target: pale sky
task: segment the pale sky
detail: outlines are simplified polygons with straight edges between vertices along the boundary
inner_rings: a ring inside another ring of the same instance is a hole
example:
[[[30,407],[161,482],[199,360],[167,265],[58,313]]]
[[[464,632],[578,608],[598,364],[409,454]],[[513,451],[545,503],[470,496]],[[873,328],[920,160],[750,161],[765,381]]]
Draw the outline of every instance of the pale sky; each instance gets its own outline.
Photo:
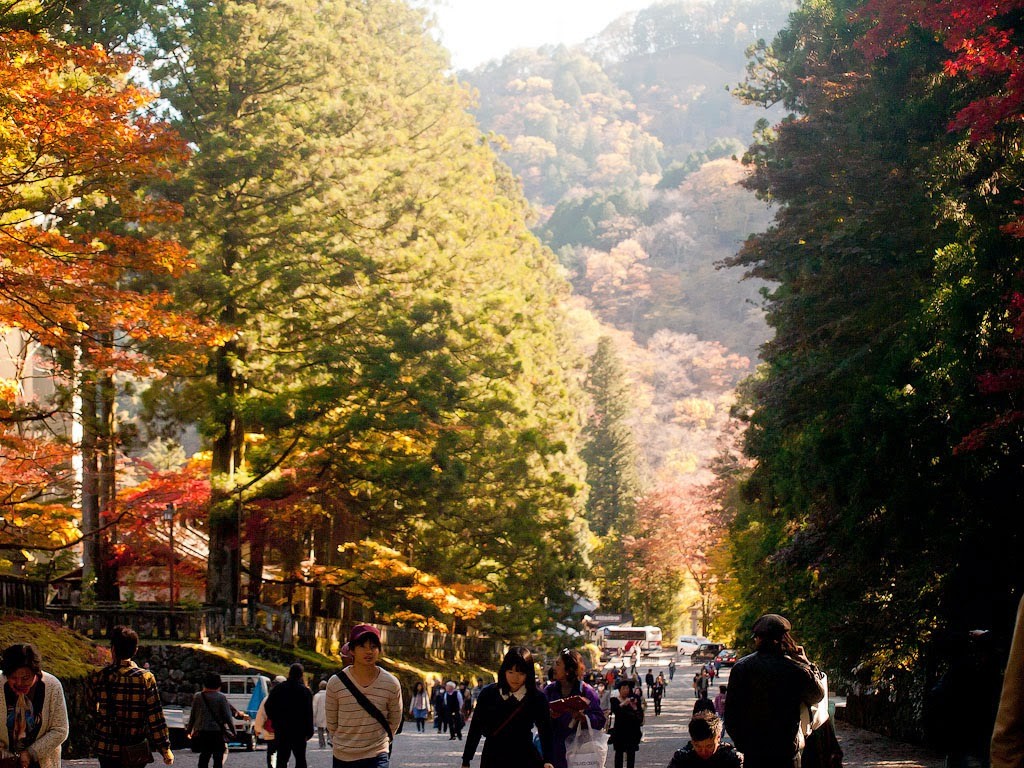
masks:
[[[534,48],[547,44],[578,44],[601,31],[612,21],[627,12],[640,10],[653,4],[654,0],[436,0],[434,10],[438,19],[443,43],[451,52],[454,69],[470,69],[491,59],[500,58],[515,48]]]

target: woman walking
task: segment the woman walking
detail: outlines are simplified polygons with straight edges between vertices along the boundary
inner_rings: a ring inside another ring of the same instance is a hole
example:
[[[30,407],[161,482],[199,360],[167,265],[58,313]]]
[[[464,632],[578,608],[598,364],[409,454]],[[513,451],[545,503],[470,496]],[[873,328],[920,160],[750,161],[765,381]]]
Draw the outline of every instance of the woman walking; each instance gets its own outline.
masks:
[[[626,768],[634,768],[636,752],[638,751],[642,736],[642,728],[644,715],[641,699],[642,692],[635,692],[631,683],[625,680],[619,688],[619,696],[611,700],[611,710],[614,720],[612,731],[612,745],[615,757],[615,768],[623,768],[623,760],[625,756]]]
[[[552,709],[553,727],[553,746],[551,763],[556,768],[567,768],[566,755],[566,740],[575,733],[583,719],[587,719],[592,730],[602,730],[606,719],[601,709],[599,696],[593,687],[583,682],[582,677],[587,671],[581,654],[573,649],[564,649],[558,654],[553,667],[553,681],[545,687],[544,692],[549,704],[564,700],[565,704]]]
[[[207,672],[203,679],[203,689],[194,695],[188,724],[185,731],[191,735],[193,748],[198,749],[199,755],[198,764],[199,768],[207,768],[212,757],[213,768],[221,768],[227,749],[227,740],[233,733],[233,727],[231,707],[226,697],[221,691],[222,682],[219,674],[215,672]]]
[[[417,732],[421,733],[425,732],[425,724],[428,713],[428,704],[427,695],[423,681],[417,681],[414,686],[410,700],[410,706],[409,711],[416,723]]]
[[[462,760],[462,768],[468,768],[482,735],[485,740],[479,768],[534,768],[542,765],[546,768],[553,768],[552,753],[552,724],[546,697],[537,689],[535,666],[531,652],[523,646],[512,646],[505,655],[498,673],[498,682],[486,686],[481,689],[470,725]],[[543,756],[537,752],[533,742],[532,727],[537,728]]]
[[[0,666],[0,683],[5,705],[0,723],[0,753],[8,752],[18,754],[20,768],[61,768],[61,746],[70,733],[65,699],[61,683],[57,678],[41,670],[41,656],[32,644],[16,643],[4,649]]]

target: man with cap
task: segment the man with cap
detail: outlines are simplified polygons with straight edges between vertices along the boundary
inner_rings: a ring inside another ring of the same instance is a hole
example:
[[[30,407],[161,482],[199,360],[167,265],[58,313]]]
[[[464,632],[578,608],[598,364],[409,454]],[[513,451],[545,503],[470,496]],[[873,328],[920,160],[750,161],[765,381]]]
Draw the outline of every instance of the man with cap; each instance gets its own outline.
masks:
[[[382,650],[380,631],[369,624],[358,624],[351,629],[348,644],[353,662],[328,680],[326,700],[326,714],[327,728],[332,738],[333,768],[387,768],[389,764],[390,744],[394,734],[398,732],[403,716],[401,685],[395,676],[377,666]]]
[[[725,719],[729,726],[729,733],[738,750],[743,754],[745,768],[800,768],[803,741],[800,734],[801,707],[816,704],[824,695],[816,670],[790,634],[791,623],[779,614],[765,614],[753,624],[755,651],[736,662],[730,674],[728,693],[725,705]]]

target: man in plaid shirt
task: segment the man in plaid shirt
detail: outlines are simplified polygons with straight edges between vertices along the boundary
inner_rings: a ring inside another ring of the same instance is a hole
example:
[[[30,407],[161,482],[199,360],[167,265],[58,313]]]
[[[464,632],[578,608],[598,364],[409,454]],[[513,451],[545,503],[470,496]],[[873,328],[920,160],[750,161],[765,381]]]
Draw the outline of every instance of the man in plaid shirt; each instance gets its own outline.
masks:
[[[124,764],[121,747],[139,742],[146,737],[161,752],[165,765],[171,766],[174,760],[155,677],[152,673],[137,666],[132,660],[138,648],[138,635],[128,627],[118,626],[113,629],[111,637],[112,663],[91,675],[87,689],[87,707],[92,719],[94,753],[99,759],[100,768],[136,768]]]

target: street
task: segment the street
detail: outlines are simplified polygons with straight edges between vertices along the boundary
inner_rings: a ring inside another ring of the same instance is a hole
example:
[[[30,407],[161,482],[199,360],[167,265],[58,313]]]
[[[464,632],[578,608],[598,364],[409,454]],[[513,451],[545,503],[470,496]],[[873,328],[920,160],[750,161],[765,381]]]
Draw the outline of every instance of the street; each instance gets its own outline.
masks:
[[[656,717],[649,701],[644,730],[644,739],[635,763],[646,768],[665,768],[675,750],[684,746],[688,741],[687,726],[695,698],[691,683],[698,666],[687,663],[679,663],[675,677],[668,687],[661,715]],[[942,768],[942,756],[871,733],[850,727],[837,720],[836,726],[847,768]],[[426,733],[417,733],[413,722],[407,722],[404,731],[396,737],[391,764],[396,768],[429,768],[456,767],[461,765],[463,742],[453,742],[436,732],[429,720]],[[254,752],[232,751],[225,761],[225,768],[266,768],[266,748],[261,744]],[[319,749],[315,736],[309,743],[307,758],[309,768],[331,768],[331,749]],[[186,749],[175,752],[175,768],[197,768],[198,755]],[[667,658],[648,657],[638,667],[641,677],[650,669],[663,671],[667,679]],[[99,764],[94,760],[63,761],[65,768],[95,768]],[[714,683],[712,693],[717,692],[717,686],[728,681],[729,668],[723,668]],[[479,766],[480,747],[471,765]],[[606,766],[612,766],[614,758],[610,749]],[[158,761],[152,768],[161,768]]]

